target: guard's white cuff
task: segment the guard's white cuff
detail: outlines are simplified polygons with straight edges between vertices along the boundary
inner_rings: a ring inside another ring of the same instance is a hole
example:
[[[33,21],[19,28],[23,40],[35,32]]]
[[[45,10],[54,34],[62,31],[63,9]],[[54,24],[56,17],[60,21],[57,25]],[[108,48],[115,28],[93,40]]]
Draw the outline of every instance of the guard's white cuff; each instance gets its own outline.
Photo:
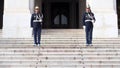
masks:
[[[95,23],[95,20],[92,20],[92,23]]]
[[[85,26],[83,26],[83,29],[85,29]]]

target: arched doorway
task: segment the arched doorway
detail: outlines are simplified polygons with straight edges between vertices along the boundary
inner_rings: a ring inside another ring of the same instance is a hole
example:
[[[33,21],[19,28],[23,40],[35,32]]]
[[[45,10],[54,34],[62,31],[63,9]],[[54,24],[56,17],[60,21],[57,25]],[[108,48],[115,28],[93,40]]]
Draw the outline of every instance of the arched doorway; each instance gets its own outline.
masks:
[[[3,19],[4,7],[4,0],[0,0],[0,29],[2,29],[3,25]]]
[[[117,8],[118,20],[118,27],[120,30],[120,0],[117,0]]]

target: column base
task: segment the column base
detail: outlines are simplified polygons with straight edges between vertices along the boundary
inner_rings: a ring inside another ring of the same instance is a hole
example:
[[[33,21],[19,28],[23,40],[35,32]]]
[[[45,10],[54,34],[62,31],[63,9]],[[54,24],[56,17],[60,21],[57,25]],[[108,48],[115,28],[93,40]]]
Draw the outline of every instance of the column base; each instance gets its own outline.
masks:
[[[30,27],[30,20],[31,14],[30,13],[16,14],[12,13],[14,14],[4,14],[4,20],[3,27],[4,25],[3,30],[3,35],[2,33],[3,37],[4,38],[31,38],[32,36],[32,30],[31,32],[32,29]]]
[[[96,19],[96,23],[94,25],[94,32],[93,30],[94,34],[93,32],[94,36],[93,34],[94,38],[117,38],[118,36],[118,32],[117,19],[117,15],[114,13],[95,13]]]

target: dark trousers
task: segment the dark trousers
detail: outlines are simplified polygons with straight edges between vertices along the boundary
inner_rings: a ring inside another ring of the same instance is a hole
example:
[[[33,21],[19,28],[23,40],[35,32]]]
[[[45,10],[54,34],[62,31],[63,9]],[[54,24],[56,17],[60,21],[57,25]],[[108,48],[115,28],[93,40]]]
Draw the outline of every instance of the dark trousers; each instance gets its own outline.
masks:
[[[38,27],[37,28],[33,28],[34,38],[34,44],[40,44],[41,38],[41,29],[43,28]]]
[[[86,22],[86,30],[85,28],[86,34],[86,44],[92,44],[92,36],[93,30],[93,26],[92,22]]]

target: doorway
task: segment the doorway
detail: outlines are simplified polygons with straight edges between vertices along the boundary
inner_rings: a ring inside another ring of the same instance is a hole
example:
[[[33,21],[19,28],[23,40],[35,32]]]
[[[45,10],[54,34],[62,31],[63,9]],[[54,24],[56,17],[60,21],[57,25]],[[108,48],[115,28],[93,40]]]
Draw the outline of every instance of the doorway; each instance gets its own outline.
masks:
[[[51,18],[52,28],[68,28],[69,26],[69,3],[64,3],[60,2],[62,3],[52,3],[51,6]]]
[[[80,1],[82,0],[37,0],[36,2],[35,0],[35,5],[38,5],[42,10],[42,12],[44,16],[43,24],[43,28],[48,29],[56,29],[54,28],[59,29],[59,28],[62,29],[60,28],[67,29],[77,29],[82,28],[82,14],[84,13],[86,6],[86,0]]]

